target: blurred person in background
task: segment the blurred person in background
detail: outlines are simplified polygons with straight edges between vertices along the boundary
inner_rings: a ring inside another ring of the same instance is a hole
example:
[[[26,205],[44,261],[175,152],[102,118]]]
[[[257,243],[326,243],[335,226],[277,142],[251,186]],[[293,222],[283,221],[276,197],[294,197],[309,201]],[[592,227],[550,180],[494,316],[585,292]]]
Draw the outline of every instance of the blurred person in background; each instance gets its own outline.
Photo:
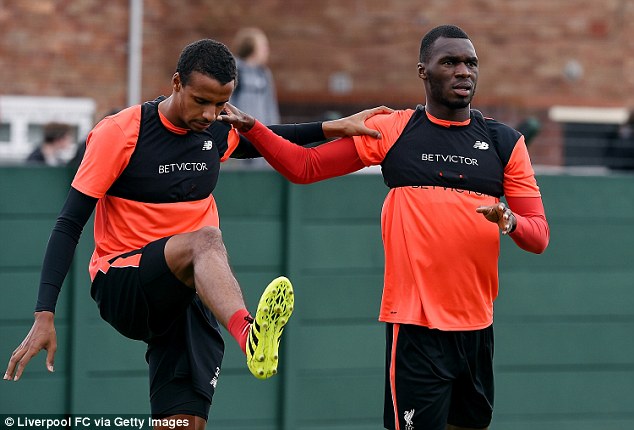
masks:
[[[72,160],[76,153],[77,147],[74,139],[73,130],[71,126],[67,124],[55,122],[44,124],[43,131],[43,143],[33,150],[25,160],[27,164],[35,164],[51,166],[65,166]]]
[[[87,135],[77,146],[75,153],[71,160],[67,163],[69,167],[76,171],[81,163],[86,150]],[[112,108],[103,118],[113,115],[117,113],[122,109],[119,108]]]
[[[231,98],[231,103],[239,109],[255,117],[265,125],[280,124],[280,116],[273,74],[267,65],[269,58],[270,51],[268,38],[260,28],[247,27],[238,31],[234,40],[233,51],[236,57],[238,72],[237,86]]]

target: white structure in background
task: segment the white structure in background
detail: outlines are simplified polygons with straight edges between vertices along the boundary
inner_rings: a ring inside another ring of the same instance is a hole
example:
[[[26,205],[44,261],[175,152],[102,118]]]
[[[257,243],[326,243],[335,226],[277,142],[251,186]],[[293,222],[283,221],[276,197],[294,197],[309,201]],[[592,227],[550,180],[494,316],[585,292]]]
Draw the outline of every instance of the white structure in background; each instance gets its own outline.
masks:
[[[42,126],[49,122],[59,122],[69,124],[75,128],[75,138],[79,140],[84,139],[94,125],[96,105],[95,100],[88,98],[46,97],[24,96],[2,96],[0,98],[0,162],[5,164],[19,162],[25,159],[28,155],[42,140]]]
[[[590,107],[568,106],[552,106],[549,111],[549,119],[556,122],[565,123],[583,123],[606,124],[625,124],[630,118],[630,113],[629,109],[621,107]]]

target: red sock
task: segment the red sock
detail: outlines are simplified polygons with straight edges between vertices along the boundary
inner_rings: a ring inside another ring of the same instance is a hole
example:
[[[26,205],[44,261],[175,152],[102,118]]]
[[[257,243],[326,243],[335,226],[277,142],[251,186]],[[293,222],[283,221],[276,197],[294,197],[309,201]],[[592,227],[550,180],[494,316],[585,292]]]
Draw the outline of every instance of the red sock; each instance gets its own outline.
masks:
[[[252,318],[246,307],[235,312],[230,319],[227,328],[232,336],[235,338],[243,352],[246,354],[246,345],[248,333],[251,325]]]

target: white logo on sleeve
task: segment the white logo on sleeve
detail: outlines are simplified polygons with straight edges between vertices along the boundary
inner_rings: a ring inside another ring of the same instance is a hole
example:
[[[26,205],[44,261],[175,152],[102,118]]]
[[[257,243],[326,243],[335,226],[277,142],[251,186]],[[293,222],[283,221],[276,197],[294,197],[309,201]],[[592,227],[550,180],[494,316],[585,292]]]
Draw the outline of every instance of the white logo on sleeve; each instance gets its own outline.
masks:
[[[217,385],[218,380],[220,373],[220,368],[218,367],[216,367],[215,375],[214,376],[210,382],[210,385],[215,389]]]

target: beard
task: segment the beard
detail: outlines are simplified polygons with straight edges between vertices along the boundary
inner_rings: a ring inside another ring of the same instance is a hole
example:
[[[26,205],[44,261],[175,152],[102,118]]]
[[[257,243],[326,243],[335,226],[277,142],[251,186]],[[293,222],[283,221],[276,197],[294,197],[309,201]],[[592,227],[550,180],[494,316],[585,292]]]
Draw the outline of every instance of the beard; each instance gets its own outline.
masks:
[[[465,108],[469,106],[472,99],[472,96],[461,100],[453,100],[455,101],[445,100],[444,99],[443,104],[449,108],[454,109],[461,109]]]
[[[468,97],[448,97],[443,85],[431,76],[429,79],[429,85],[432,99],[441,104],[451,109],[462,109],[469,106],[475,94],[476,88],[475,83]]]

